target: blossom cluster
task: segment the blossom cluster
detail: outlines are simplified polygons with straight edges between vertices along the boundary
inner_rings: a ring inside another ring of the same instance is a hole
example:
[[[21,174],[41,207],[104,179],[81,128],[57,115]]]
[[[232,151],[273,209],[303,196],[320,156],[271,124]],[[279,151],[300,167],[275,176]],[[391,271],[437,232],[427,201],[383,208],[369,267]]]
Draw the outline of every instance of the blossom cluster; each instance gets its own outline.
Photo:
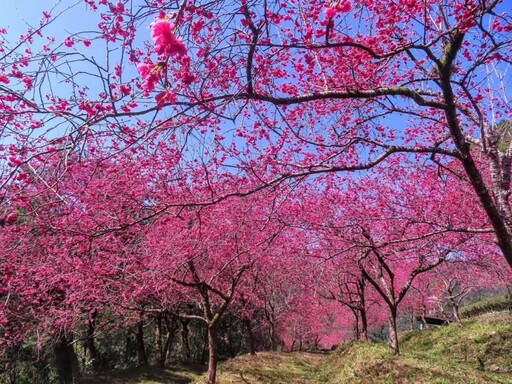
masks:
[[[152,38],[154,43],[154,51],[158,56],[159,61],[156,63],[150,60],[139,63],[137,66],[138,71],[142,78],[142,88],[146,96],[155,89],[160,80],[163,80],[165,89],[157,94],[155,98],[158,109],[167,103],[172,103],[176,101],[175,93],[170,90],[166,78],[168,66],[171,58],[180,66],[181,71],[177,76],[180,81],[186,86],[190,84],[195,80],[195,76],[189,71],[190,59],[187,55],[187,50],[181,38],[177,37],[173,31],[173,24],[165,17],[159,17],[150,25]]]

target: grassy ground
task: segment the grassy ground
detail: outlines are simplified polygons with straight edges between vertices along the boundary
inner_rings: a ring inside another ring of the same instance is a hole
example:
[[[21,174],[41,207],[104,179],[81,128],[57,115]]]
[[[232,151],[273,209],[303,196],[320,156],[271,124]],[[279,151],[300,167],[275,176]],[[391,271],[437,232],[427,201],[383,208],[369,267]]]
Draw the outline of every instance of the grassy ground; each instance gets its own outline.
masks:
[[[448,384],[512,383],[512,358],[510,354],[512,347],[512,324],[471,321],[465,323],[465,327],[461,329],[454,325],[426,331],[413,331],[401,335],[402,351],[401,356],[394,356],[388,351],[386,346],[380,344],[366,345],[359,343],[346,344],[333,354],[325,372],[324,383],[418,383]]]
[[[368,384],[373,383],[414,384],[470,384],[493,383],[512,384],[512,324],[509,315],[486,315],[483,319],[466,321],[464,328],[459,328],[454,325],[423,331],[412,331],[401,335],[401,356],[394,356],[385,344],[353,342],[342,345],[334,352],[329,354],[285,353],[261,353],[255,357],[246,355],[222,364],[219,371],[219,384],[283,384],[287,383],[310,384]]]
[[[465,321],[463,329],[453,325],[422,331],[413,331],[401,334],[401,356],[394,356],[385,344],[353,342],[343,344],[336,351],[329,353],[310,353],[300,352],[294,353],[260,352],[256,356],[244,355],[220,364],[218,376],[218,384],[368,384],[375,383],[410,384],[474,384],[491,383],[512,384],[512,315],[508,314],[486,314],[477,319]],[[120,374],[95,377],[93,381],[85,381],[81,384],[168,384],[203,383],[201,367],[164,369],[133,370]]]
[[[257,383],[274,384],[309,384],[318,383],[318,374],[321,370],[328,360],[328,355],[324,354],[316,353],[294,352],[296,353],[260,352],[256,356],[246,355],[237,358],[226,362],[220,365],[218,377],[219,384],[233,384],[237,383],[245,384],[249,383],[253,384]],[[194,384],[202,383],[201,379],[197,379]]]
[[[80,380],[78,384],[187,384],[200,377],[205,370],[205,366],[188,366],[186,367],[171,367],[168,369],[161,369],[154,367],[141,368],[133,369],[121,372],[114,372]]]

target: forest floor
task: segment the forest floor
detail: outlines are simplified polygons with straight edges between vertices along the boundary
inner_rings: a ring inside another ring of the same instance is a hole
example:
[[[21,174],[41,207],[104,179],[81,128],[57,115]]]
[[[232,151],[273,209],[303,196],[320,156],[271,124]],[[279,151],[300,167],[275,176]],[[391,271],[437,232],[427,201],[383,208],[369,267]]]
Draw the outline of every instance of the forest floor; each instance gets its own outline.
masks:
[[[201,377],[207,367],[200,365],[192,365],[190,366],[171,367],[164,369],[153,367],[144,367],[132,369],[121,372],[115,372],[98,375],[80,380],[78,384],[188,384]]]
[[[452,325],[421,331],[411,331],[400,334],[401,353],[398,357],[391,353],[386,344],[376,343],[348,342],[342,345],[336,350],[330,353],[282,352],[260,352],[255,356],[245,355],[220,363],[218,378],[219,384],[331,384],[339,383],[357,384],[384,383],[403,384],[407,383],[428,384],[452,384],[512,383],[512,314],[508,312],[501,314],[487,314],[478,319],[466,320],[462,328]],[[201,367],[191,367],[163,370],[139,370],[126,372],[122,375],[96,378],[94,383],[133,384],[180,384],[191,383],[198,384],[203,382]]]

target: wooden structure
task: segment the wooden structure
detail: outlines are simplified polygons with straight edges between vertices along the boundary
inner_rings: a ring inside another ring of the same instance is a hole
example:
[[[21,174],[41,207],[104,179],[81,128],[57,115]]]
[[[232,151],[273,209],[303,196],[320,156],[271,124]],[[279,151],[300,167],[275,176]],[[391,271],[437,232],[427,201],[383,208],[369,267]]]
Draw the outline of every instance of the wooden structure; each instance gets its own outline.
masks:
[[[428,324],[430,326],[441,326],[450,324],[452,321],[452,319],[446,318],[435,317],[425,316],[416,316],[416,321],[418,321],[420,325],[420,329],[423,329],[424,323]]]

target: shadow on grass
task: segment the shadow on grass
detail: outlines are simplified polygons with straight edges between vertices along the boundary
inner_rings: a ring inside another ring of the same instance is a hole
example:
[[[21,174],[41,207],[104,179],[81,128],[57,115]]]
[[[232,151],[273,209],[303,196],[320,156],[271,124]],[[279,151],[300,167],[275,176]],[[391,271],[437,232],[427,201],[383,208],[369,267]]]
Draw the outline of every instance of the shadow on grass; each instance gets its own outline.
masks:
[[[83,378],[78,381],[77,384],[186,384],[190,383],[206,371],[206,367],[199,365],[186,365],[188,366],[171,367],[164,369],[153,367],[144,367],[136,368],[124,371],[115,371],[106,373],[102,373],[97,375]]]

